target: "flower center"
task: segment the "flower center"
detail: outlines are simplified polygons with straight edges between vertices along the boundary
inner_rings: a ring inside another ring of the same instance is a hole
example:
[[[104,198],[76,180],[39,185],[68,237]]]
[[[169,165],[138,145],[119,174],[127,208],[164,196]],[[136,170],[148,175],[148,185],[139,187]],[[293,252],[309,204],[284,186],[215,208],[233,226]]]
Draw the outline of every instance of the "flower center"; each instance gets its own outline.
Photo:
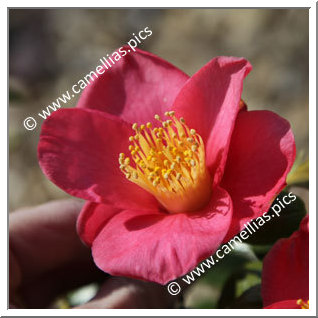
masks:
[[[203,142],[201,136],[193,129],[188,128],[183,118],[177,119],[173,111],[164,113],[170,119],[163,121],[157,114],[154,118],[161,123],[161,127],[153,128],[150,122],[145,125],[138,126],[136,123],[132,125],[135,135],[129,137],[130,144],[129,149],[131,157],[126,157],[124,153],[119,154],[119,160],[120,168],[128,179],[154,195],[157,199],[170,213],[189,212],[195,211],[204,207],[209,201],[211,194],[211,178],[205,164],[205,151]]]
[[[307,302],[301,299],[298,299],[296,303],[297,303],[297,305],[301,306],[301,309],[309,309],[309,299]]]

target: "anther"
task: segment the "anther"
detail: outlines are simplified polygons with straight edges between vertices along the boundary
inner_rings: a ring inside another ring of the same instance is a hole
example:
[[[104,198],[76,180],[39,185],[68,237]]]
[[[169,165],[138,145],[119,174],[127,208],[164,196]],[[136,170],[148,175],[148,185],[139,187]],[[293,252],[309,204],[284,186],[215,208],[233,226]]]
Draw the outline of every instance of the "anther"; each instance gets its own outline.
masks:
[[[174,111],[167,111],[163,114],[169,118],[163,121],[157,113],[154,118],[160,122],[159,127],[153,127],[153,123],[149,122],[142,124],[133,123],[132,128],[136,133],[128,138],[131,143],[128,147],[130,156],[128,158],[124,153],[120,153],[118,159],[119,167],[124,174],[126,178],[135,183],[156,197],[159,202],[171,213],[188,212],[195,211],[202,208],[209,200],[211,193],[211,181],[209,173],[205,166],[205,156],[204,145],[201,138],[194,129],[190,129],[186,124],[184,118],[176,119]]]

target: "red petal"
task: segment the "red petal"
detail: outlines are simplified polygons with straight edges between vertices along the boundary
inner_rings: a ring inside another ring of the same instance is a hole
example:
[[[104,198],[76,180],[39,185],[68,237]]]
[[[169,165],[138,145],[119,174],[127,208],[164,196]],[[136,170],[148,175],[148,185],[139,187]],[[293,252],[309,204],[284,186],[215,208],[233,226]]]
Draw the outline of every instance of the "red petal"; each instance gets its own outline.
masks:
[[[206,150],[207,164],[211,170],[211,174],[214,175],[214,183],[218,182],[222,176],[226,159],[232,131],[234,127],[236,116],[241,107],[239,107],[243,85],[243,80],[252,68],[249,62],[243,58],[227,57],[218,57],[213,59],[188,80],[177,97],[173,107],[177,115],[184,117],[189,127],[197,130],[205,142]]]
[[[108,205],[91,202],[86,202],[77,220],[77,231],[82,240],[88,245],[91,246],[94,240],[98,234],[106,224],[114,215],[118,214],[121,210],[115,208],[111,205]]]
[[[273,199],[282,189],[285,185],[286,177],[291,168],[295,158],[295,141],[289,124],[286,120],[271,112],[267,111],[253,111],[249,112],[243,111],[238,114],[235,129],[233,133],[222,185],[230,194],[234,205],[234,212],[230,231],[227,235],[225,240],[229,239],[243,228],[245,223],[261,215],[268,210]]]
[[[262,289],[263,305],[268,306],[277,302],[292,299],[302,299],[306,301],[309,299],[309,241],[308,214],[302,222],[299,230],[293,233],[291,237],[287,239],[282,239],[277,242],[266,256],[263,263],[262,282]]]
[[[142,212],[135,210],[126,210],[113,217],[99,234],[93,243],[92,250],[96,265],[104,271],[113,275],[126,276],[165,284],[169,281],[187,273],[197,265],[203,259],[213,254],[222,241],[230,223],[232,206],[231,200],[226,191],[220,188],[215,188],[210,204],[202,211],[196,214],[168,214],[148,212]]]
[[[91,108],[110,113],[120,117],[126,121],[132,123],[136,122],[140,124],[144,124],[149,121],[153,121],[155,114],[163,115],[164,111],[171,110],[172,103],[183,85],[188,79],[187,75],[166,61],[150,53],[137,49],[136,52],[130,52],[122,58],[85,88],[77,105],[79,107]],[[126,51],[131,48],[127,47],[123,47]]]
[[[294,300],[288,300],[276,302],[268,306],[264,307],[264,309],[301,309],[299,305],[297,305],[297,299],[292,299]]]
[[[105,113],[92,110],[74,108],[76,109],[63,109],[54,113],[43,123],[38,148],[38,155],[41,168],[51,181],[70,194],[91,201],[101,203],[111,203],[114,207],[146,209],[157,209],[157,203],[153,196],[125,178],[124,174],[119,169],[118,157],[120,152],[127,152],[129,135],[133,132],[128,124],[116,117]]]

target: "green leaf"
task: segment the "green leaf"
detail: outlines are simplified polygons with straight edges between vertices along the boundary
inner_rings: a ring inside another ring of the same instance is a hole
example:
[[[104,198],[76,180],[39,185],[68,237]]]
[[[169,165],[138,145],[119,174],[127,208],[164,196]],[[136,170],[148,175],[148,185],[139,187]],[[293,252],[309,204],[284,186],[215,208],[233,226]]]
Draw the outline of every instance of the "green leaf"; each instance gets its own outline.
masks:
[[[262,245],[271,245],[275,243],[278,239],[283,238],[289,237],[293,232],[297,230],[302,219],[306,214],[306,210],[304,202],[298,197],[295,198],[297,199],[284,207],[278,215],[274,213],[272,209],[270,208],[267,214],[271,216],[271,219],[269,220],[247,239],[245,243],[251,244]],[[277,198],[278,200],[275,199],[272,206],[283,199],[288,194],[286,191],[282,191]]]
[[[272,245],[251,245],[251,247],[253,251],[259,260],[263,260],[263,259],[272,247]]]
[[[288,186],[293,185],[298,185],[308,187],[309,177],[309,160],[305,158],[304,152],[300,152],[297,156],[293,166],[289,174],[288,174],[286,182],[287,182]]]
[[[261,304],[261,299],[260,294],[247,302],[246,295],[248,295],[250,299],[251,295],[245,293],[257,284],[258,286],[261,282],[261,262],[257,261],[253,267],[257,268],[257,270],[252,270],[245,268],[236,272],[230,276],[223,288],[221,296],[218,303],[218,308],[257,308],[254,303]],[[243,306],[243,299],[245,304]]]
[[[232,251],[212,267],[211,269],[207,270],[203,277],[198,280],[204,280],[204,283],[210,284],[217,288],[222,288],[224,284],[232,273],[238,270],[243,268],[249,262],[255,259],[255,255],[250,251],[244,251],[236,249]],[[217,256],[214,257],[217,259]]]
[[[250,288],[260,283],[261,282],[261,278],[257,273],[253,271],[249,271],[243,279],[237,281],[236,292],[236,297],[238,297],[240,296]]]
[[[217,306],[216,305],[214,301],[209,302],[203,301],[205,302],[200,303],[197,305],[196,305],[194,309],[213,309]]]
[[[209,298],[208,300],[203,297],[199,298],[194,301],[192,296],[192,301],[191,305],[188,303],[185,305],[190,308],[217,308],[217,303],[222,291],[224,284],[233,273],[241,269],[244,269],[246,265],[257,260],[250,246],[246,244],[238,244],[231,252],[209,269],[207,269],[203,276],[195,281],[187,291],[189,293],[188,295],[192,293],[197,294],[194,287],[198,287],[202,292],[207,284],[209,286],[214,290],[214,295]],[[214,259],[218,259],[216,255],[213,255]]]
[[[263,308],[261,293],[261,284],[258,284],[254,286],[245,291],[242,295],[233,302],[230,308],[243,309],[258,309]]]

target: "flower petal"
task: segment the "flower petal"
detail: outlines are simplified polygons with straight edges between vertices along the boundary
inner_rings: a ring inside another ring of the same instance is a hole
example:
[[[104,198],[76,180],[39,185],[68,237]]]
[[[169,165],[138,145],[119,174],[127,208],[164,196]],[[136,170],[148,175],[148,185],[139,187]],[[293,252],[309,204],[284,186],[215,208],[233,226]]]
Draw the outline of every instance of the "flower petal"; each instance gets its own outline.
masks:
[[[233,133],[224,176],[221,184],[229,193],[232,199],[234,207],[234,212],[231,226],[225,240],[229,239],[236,234],[243,228],[245,223],[261,215],[268,210],[274,197],[279,193],[286,184],[286,177],[291,168],[295,158],[295,143],[293,135],[288,122],[274,113],[267,111],[241,111],[238,116],[234,132]]]
[[[83,207],[77,220],[77,231],[81,239],[89,246],[91,246],[94,240],[98,234],[106,224],[112,217],[120,212],[120,210],[115,208],[111,205],[101,204],[87,201]]]
[[[171,109],[172,104],[177,94],[188,78],[186,74],[169,63],[153,54],[137,49],[136,52],[131,52],[123,57],[96,79],[89,84],[84,90],[78,103],[77,107],[91,108],[106,112],[120,117],[126,121],[132,123],[144,124],[149,121],[153,121],[155,114],[163,115],[164,112]],[[129,45],[122,48],[128,53]]]
[[[95,264],[104,271],[113,275],[125,276],[142,279],[164,284],[173,279],[185,274],[192,269],[203,259],[213,254],[222,241],[230,223],[232,212],[232,202],[226,191],[220,188],[215,188],[210,204],[202,211],[196,214],[170,214],[147,212],[142,212],[135,210],[126,210],[113,217],[98,235],[93,243],[92,250]]]
[[[213,59],[196,73],[189,80],[183,87],[176,99],[173,108],[176,112],[176,115],[184,117],[189,127],[197,130],[205,142],[206,150],[206,160],[207,166],[211,168],[211,173],[214,177],[214,183],[218,183],[222,176],[229,146],[231,134],[235,124],[235,120],[240,108],[240,103],[243,84],[243,80],[252,68],[249,62],[243,58],[227,57],[218,57]]]
[[[306,301],[309,299],[309,241],[308,214],[301,222],[300,229],[292,234],[292,236],[286,239],[280,239],[273,247],[264,259],[262,277],[262,291],[263,305],[265,307],[277,302],[292,299],[302,299]]]
[[[288,300],[276,302],[268,306],[264,307],[264,309],[300,309],[300,307],[301,306],[297,305],[297,299],[292,299],[294,300]]]
[[[74,109],[63,109],[54,113],[43,123],[38,148],[38,154],[40,165],[43,171],[51,181],[70,194],[91,201],[101,203],[111,203],[114,207],[146,209],[157,209],[158,204],[154,197],[147,192],[125,178],[124,174],[120,171],[118,160],[119,153],[127,151],[129,142],[128,137],[133,132],[127,123],[114,116],[93,110],[76,108]]]

